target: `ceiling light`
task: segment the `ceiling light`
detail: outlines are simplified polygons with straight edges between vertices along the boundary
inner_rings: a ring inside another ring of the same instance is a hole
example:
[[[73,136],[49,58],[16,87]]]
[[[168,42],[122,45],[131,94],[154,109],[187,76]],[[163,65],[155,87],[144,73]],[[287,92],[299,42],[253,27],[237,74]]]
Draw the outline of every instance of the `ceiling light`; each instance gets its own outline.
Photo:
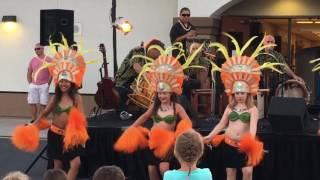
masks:
[[[314,22],[310,20],[299,20],[295,22],[298,24],[313,24]]]

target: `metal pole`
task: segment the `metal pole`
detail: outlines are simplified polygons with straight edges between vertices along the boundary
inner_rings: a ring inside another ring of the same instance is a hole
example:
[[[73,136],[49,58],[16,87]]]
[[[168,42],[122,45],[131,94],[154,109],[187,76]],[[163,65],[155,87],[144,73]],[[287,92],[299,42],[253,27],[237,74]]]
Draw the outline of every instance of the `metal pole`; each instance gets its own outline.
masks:
[[[112,28],[113,26],[113,53],[114,59],[113,63],[114,67],[114,76],[115,78],[118,69],[117,60],[117,39],[116,32],[116,28],[113,24]],[[112,0],[111,16],[112,22],[113,23],[115,22],[116,18],[116,0]]]
[[[292,48],[291,44],[292,38],[292,20],[290,17],[288,20],[288,60],[289,66],[292,65],[293,61],[292,63]]]

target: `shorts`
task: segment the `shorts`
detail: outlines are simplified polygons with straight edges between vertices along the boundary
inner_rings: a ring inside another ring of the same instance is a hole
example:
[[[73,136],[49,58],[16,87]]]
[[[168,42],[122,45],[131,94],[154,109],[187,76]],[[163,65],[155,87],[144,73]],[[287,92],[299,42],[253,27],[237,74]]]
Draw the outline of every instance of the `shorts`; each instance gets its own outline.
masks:
[[[50,129],[49,128],[48,135],[48,144],[47,155],[49,159],[57,160],[61,160],[61,161],[65,160],[69,161],[73,159],[78,156],[82,156],[85,154],[85,150],[83,146],[79,145],[76,147],[75,147],[72,149],[65,152],[63,149],[63,144],[64,146],[63,140],[64,136],[55,133]]]
[[[28,96],[27,98],[28,104],[36,104],[47,105],[48,101],[49,93],[49,87],[48,83],[42,84],[43,85],[38,85],[31,83],[29,85],[28,92]]]

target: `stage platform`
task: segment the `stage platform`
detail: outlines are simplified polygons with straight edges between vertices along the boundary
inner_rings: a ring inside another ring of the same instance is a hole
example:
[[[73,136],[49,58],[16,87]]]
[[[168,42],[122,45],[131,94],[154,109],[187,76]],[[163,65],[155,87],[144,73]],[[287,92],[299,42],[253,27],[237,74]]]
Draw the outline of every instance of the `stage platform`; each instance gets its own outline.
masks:
[[[298,134],[290,134],[272,133],[270,125],[267,120],[260,120],[258,127],[258,137],[264,142],[266,153],[263,162],[254,169],[254,180],[281,180],[285,179],[296,180],[301,179],[316,180],[320,180],[320,137],[316,135],[315,131],[317,127],[317,122],[313,122],[309,124],[309,131]],[[124,171],[129,180],[147,180],[147,171],[144,159],[143,150],[131,155],[115,152],[112,147],[115,142],[125,128],[132,124],[133,120],[121,120],[113,113],[108,113],[98,116],[89,118],[88,121],[89,126],[88,130],[90,138],[86,146],[86,156],[82,157],[82,164],[80,176],[92,176],[95,170],[102,165],[110,165],[114,164],[120,166]],[[211,169],[215,180],[220,180],[225,179],[225,171],[222,162],[221,152],[219,148],[211,148],[206,146],[204,155],[200,162],[199,167],[207,167]],[[195,129],[204,135],[208,134],[211,129],[218,123],[218,118],[212,117],[207,119],[199,120]],[[152,121],[148,121],[147,126],[151,126]]]

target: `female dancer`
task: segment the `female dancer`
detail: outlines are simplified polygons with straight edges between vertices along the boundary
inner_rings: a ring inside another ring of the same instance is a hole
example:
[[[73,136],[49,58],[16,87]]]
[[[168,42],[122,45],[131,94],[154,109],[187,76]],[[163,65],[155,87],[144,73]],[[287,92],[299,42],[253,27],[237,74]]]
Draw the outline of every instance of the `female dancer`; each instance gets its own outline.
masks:
[[[226,48],[219,43],[213,43],[212,46],[218,47],[225,57],[226,61],[220,69],[215,66],[216,70],[221,70],[221,78],[224,84],[226,93],[229,97],[229,102],[220,121],[210,133],[208,136],[204,137],[204,142],[210,142],[212,139],[212,143],[215,147],[221,143],[223,150],[223,159],[227,174],[227,180],[236,180],[236,168],[242,168],[243,176],[243,180],[251,180],[252,178],[253,166],[257,165],[262,160],[263,150],[263,144],[255,139],[257,129],[258,117],[258,111],[253,102],[253,96],[258,92],[260,77],[260,70],[263,68],[271,68],[277,71],[279,71],[272,66],[280,64],[276,63],[269,63],[259,66],[255,58],[263,48],[267,47],[260,44],[255,52],[250,57],[242,56],[246,46],[247,48],[252,40],[251,38],[242,50],[233,37],[227,34],[226,35],[231,38],[236,48],[236,56],[232,57],[228,56]],[[217,135],[224,129],[225,129],[225,134],[221,135]]]
[[[83,104],[81,96],[77,92],[77,86],[72,82],[70,77],[66,73],[62,72],[60,75],[58,84],[55,89],[55,94],[49,102],[43,113],[39,116],[39,120],[48,116],[52,112],[53,116],[52,123],[48,132],[48,147],[47,154],[49,159],[53,159],[54,163],[54,168],[62,169],[63,161],[70,161],[70,168],[67,174],[69,179],[76,179],[78,171],[80,167],[80,155],[82,155],[84,151],[83,144],[78,144],[75,146],[68,147],[65,143],[64,145],[65,139],[66,131],[70,118],[72,111],[79,111],[76,113],[83,113]]]
[[[174,132],[178,121],[178,119],[189,119],[189,118],[182,106],[176,101],[176,95],[172,92],[168,90],[164,90],[160,91],[157,91],[155,101],[146,112],[137,119],[131,127],[136,127],[141,125],[147,120],[151,117],[153,121],[153,125],[151,131],[152,132],[157,132],[157,129],[161,131],[159,128],[161,128],[167,131]],[[170,158],[166,157],[162,159],[157,157],[150,151],[148,151],[148,168],[149,176],[151,180],[160,179],[158,175],[158,164],[161,175],[163,175],[165,171],[169,170],[169,162]],[[166,154],[166,156],[170,154]]]
[[[83,113],[83,103],[81,97],[76,90],[80,87],[85,69],[85,65],[83,57],[76,51],[68,49],[66,44],[61,52],[57,52],[52,62],[48,64],[44,64],[43,68],[48,67],[56,86],[54,95],[50,100],[47,106],[34,123],[27,128],[34,126],[38,127],[40,129],[41,123],[46,122],[45,118],[52,112],[53,116],[51,125],[49,125],[48,138],[48,147],[47,152],[48,158],[53,160],[54,164],[54,168],[58,168],[62,169],[63,161],[70,161],[70,167],[67,175],[69,180],[75,180],[77,176],[80,165],[80,156],[84,150],[83,146],[88,139],[86,127],[87,126],[85,117]],[[34,78],[38,78],[36,73]]]
[[[181,94],[182,90],[181,86],[184,78],[183,68],[188,66],[181,66],[177,59],[168,55],[162,55],[151,63],[147,63],[143,68],[142,73],[149,72],[143,75],[150,84],[150,92],[156,92],[154,101],[145,113],[138,118],[121,136],[114,146],[116,150],[128,153],[132,153],[139,148],[147,148],[149,145],[148,162],[148,171],[150,180],[156,180],[160,179],[158,172],[158,164],[161,175],[169,169],[169,160],[168,156],[172,154],[173,145],[176,137],[183,132],[192,128],[191,121],[183,108],[176,100],[176,96]],[[141,125],[151,117],[153,120],[153,125],[149,134],[148,130],[142,128]],[[130,141],[131,146],[128,145],[128,141]],[[139,82],[140,75],[138,78],[137,82]]]
[[[226,127],[223,148],[223,152],[224,164],[226,168],[227,176],[228,180],[236,180],[236,168],[242,168],[243,176],[243,180],[248,180],[252,179],[252,174],[253,166],[246,166],[246,157],[245,153],[239,152],[238,148],[238,144],[243,136],[249,132],[255,138],[257,128],[258,116],[258,112],[256,107],[253,103],[253,99],[251,95],[244,89],[238,89],[233,92],[230,98],[230,102],[225,111],[219,123],[210,133],[204,140],[211,140],[215,136],[219,134]]]

